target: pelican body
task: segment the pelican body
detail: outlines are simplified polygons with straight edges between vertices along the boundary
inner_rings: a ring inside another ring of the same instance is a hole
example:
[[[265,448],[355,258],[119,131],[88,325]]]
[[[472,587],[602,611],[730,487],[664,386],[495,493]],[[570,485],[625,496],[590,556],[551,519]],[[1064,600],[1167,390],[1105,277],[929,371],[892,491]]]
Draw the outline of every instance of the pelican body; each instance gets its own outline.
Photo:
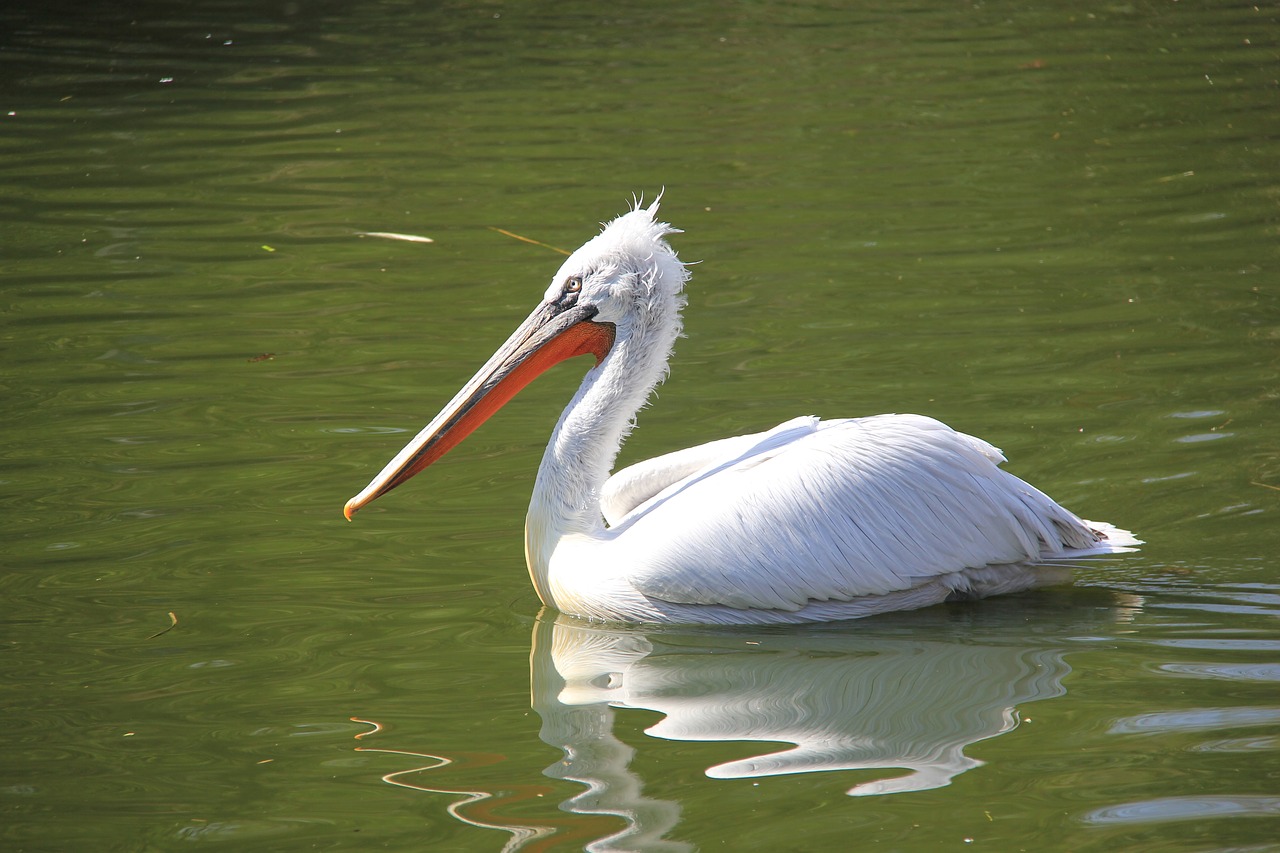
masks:
[[[801,416],[759,433],[726,438],[648,460],[609,474],[637,413],[662,378],[680,329],[687,271],[665,238],[679,231],[656,219],[657,201],[618,216],[563,263],[535,310],[451,401],[343,510],[347,518],[443,456],[541,372],[564,359],[590,354],[595,362],[558,420],[538,470],[526,521],[525,553],[532,582],[543,604],[586,619],[628,622],[757,624],[831,621],[1031,588],[1053,575],[1056,561],[1129,550],[1140,542],[1126,530],[1077,517],[1035,488],[998,467],[1005,457],[994,446],[924,416],[898,415],[832,420]]]

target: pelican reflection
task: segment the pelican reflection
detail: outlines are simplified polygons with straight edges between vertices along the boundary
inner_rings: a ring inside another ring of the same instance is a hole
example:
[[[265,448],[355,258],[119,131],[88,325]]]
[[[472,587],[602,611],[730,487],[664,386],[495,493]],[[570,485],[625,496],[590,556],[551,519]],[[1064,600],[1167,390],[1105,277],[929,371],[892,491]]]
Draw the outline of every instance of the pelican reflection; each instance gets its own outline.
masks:
[[[648,709],[664,716],[645,733],[671,741],[740,743],[734,757],[708,767],[705,775],[722,780],[821,772],[860,771],[846,794],[860,796],[920,791],[946,786],[957,776],[984,763],[964,752],[970,745],[1017,727],[1019,705],[1064,694],[1063,679],[1070,670],[1060,641],[1028,639],[1022,619],[1002,630],[973,632],[941,615],[923,627],[918,613],[908,625],[878,619],[875,627],[758,630],[748,632],[647,630],[596,625],[546,613],[534,630],[532,661],[533,705],[543,719],[541,739],[565,751],[565,759],[547,769],[548,776],[580,782],[588,791],[564,804],[566,811],[623,816],[637,835],[657,839],[678,821],[678,805],[645,799],[642,782],[628,769],[634,750],[613,736],[614,715],[621,709]]]
[[[682,853],[694,847],[673,837],[681,820],[681,802],[646,793],[646,780],[632,765],[637,749],[615,735],[615,718],[633,708],[657,712],[662,718],[645,730],[652,738],[722,745],[701,750],[719,755],[709,767],[696,767],[712,779],[748,779],[823,772],[852,798],[938,789],[984,762],[966,753],[971,745],[1015,729],[1025,704],[1065,694],[1066,655],[1079,639],[1097,635],[1101,622],[1124,620],[1142,604],[1113,597],[1108,607],[1071,609],[1038,604],[1034,598],[1009,599],[981,608],[946,608],[887,615],[854,624],[739,628],[635,628],[586,623],[545,610],[533,627],[531,659],[532,705],[541,718],[540,739],[563,754],[542,773],[575,786],[557,809],[513,815],[510,803],[529,798],[482,789],[445,771],[451,759],[442,755],[361,748],[365,752],[397,752],[431,759],[427,765],[383,777],[388,783],[458,797],[449,813],[470,825],[510,833],[503,850],[539,850],[571,840],[590,852],[619,850]],[[639,750],[661,750],[659,743],[641,743]]]

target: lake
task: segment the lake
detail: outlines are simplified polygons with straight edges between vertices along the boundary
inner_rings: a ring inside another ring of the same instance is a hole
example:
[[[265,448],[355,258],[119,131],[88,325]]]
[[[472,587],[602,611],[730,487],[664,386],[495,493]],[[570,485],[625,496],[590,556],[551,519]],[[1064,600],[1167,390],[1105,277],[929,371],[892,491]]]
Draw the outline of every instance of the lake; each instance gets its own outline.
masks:
[[[6,850],[290,850],[605,851],[924,849],[1205,851],[1274,849],[1280,833],[1280,214],[1280,24],[1275,7],[1223,3],[1051,4],[309,2],[150,3],[53,3],[0,11],[0,212],[5,408],[1,673],[7,734],[0,748],[0,837]],[[1082,563],[1073,585],[832,625],[759,629],[642,628],[582,623],[542,610],[523,565],[523,516],[544,442],[587,365],[573,360],[539,380],[430,471],[345,523],[341,507],[432,417],[536,303],[562,259],[607,220],[658,193],[694,277],[671,373],[622,451],[621,464],[804,415],[928,414],[1003,448],[1011,470],[1082,515],[1128,527],[1147,542],[1139,552]]]

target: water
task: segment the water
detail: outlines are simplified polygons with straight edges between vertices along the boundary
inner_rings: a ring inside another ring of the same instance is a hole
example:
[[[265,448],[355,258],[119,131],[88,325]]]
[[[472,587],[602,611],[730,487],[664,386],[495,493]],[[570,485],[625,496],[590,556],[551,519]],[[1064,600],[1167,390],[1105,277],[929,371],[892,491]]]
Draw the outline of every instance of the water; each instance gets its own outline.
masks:
[[[1275,440],[1280,312],[1276,291],[1277,23],[1273,7],[1197,4],[855,8],[845,4],[252,4],[230,1],[191,8],[57,4],[0,12],[0,212],[5,398],[2,664],[6,736],[0,750],[0,835],[7,850],[174,849],[189,841],[231,849],[819,850],[859,843],[890,849],[1272,849],[1277,835],[1280,455]],[[676,244],[697,265],[672,375],[623,453],[622,463],[803,414],[929,413],[1002,446],[1013,470],[1083,514],[1134,529],[1149,542],[1139,554],[1086,566],[1075,586],[828,627],[740,632],[609,630],[542,615],[524,574],[520,525],[541,446],[581,367],[546,376],[431,471],[345,524],[340,506],[431,416],[535,302],[559,257],[492,228],[572,249],[638,194],[666,187],[662,213],[687,232]],[[371,230],[426,235],[431,245],[359,236]]]

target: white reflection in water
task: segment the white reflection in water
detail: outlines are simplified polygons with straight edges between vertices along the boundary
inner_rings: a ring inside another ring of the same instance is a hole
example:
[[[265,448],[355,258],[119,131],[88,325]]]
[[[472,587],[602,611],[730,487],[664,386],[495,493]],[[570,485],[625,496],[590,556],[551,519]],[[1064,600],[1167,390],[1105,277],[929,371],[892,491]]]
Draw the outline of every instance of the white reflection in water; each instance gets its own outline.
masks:
[[[628,768],[635,751],[612,734],[618,709],[649,709],[665,716],[646,733],[669,741],[768,743],[758,754],[706,768],[708,777],[726,779],[837,771],[894,771],[846,790],[853,797],[942,788],[958,775],[984,763],[965,754],[966,746],[1014,729],[1020,704],[1065,694],[1062,680],[1069,671],[1063,645],[998,630],[987,637],[933,623],[910,630],[875,631],[864,623],[839,630],[732,633],[709,631],[681,633],[591,625],[549,614],[535,627],[532,660],[533,702],[543,721],[541,739],[564,750],[565,758],[545,770],[550,777],[578,782],[588,789],[562,805],[568,812],[621,816],[628,827],[588,849],[685,849],[677,842],[660,840],[680,820],[678,804],[644,797],[642,780]]]
[[[1132,824],[1195,820],[1200,821],[1215,818],[1258,816],[1269,817],[1280,816],[1280,797],[1260,796],[1187,796],[1183,797],[1169,797],[1130,803],[1095,810],[1084,817],[1085,822],[1100,824]]]
[[[1261,725],[1272,725],[1280,723],[1280,707],[1224,707],[1188,709],[1171,712],[1147,713],[1117,720],[1108,731],[1116,734],[1159,733],[1179,731],[1217,731],[1244,726]]]

